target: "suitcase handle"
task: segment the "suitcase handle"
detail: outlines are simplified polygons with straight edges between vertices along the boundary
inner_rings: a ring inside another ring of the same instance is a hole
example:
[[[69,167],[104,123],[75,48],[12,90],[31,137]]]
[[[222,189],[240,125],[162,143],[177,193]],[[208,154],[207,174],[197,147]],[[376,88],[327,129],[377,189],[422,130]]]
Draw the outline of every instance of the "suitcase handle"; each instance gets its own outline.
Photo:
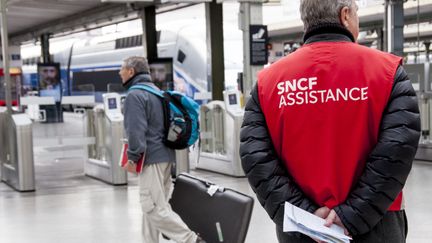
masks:
[[[217,186],[218,188],[218,190],[216,191],[223,192],[225,191],[225,188],[214,183],[208,181],[191,175],[187,173],[183,172],[184,173],[181,173],[177,176],[180,177],[182,176],[198,180],[204,184],[207,189],[211,187],[212,186]],[[175,180],[174,183],[175,185]]]
[[[211,186],[215,186],[219,189],[216,191],[223,192],[225,191],[225,188],[222,186],[220,186],[214,183],[208,181],[202,180],[201,180],[205,185],[207,189],[211,187]]]
[[[215,185],[215,184],[208,181],[202,181],[205,185],[207,188],[213,185]]]

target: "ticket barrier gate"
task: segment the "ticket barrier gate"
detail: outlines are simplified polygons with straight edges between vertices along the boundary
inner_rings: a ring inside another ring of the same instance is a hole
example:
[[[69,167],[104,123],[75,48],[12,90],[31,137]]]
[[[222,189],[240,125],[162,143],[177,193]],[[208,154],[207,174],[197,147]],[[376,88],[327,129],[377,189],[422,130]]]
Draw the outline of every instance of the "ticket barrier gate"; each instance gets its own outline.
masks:
[[[207,104],[201,106],[200,113],[201,145],[197,168],[208,170],[225,174],[238,177],[245,176],[244,172],[242,168],[239,154],[240,138],[240,130],[244,115],[244,111],[240,105],[240,92],[236,90],[224,91],[224,101],[212,101]]]
[[[122,185],[127,184],[127,172],[119,166],[119,161],[124,138],[123,125],[123,116],[121,112],[121,96],[116,93],[105,93],[103,97],[104,104],[97,106],[92,110],[86,110],[86,123],[87,123],[85,131],[87,137],[95,137],[95,144],[89,145],[87,148],[88,158],[85,164],[84,169],[86,175],[103,181],[113,185]]]
[[[47,120],[47,115],[46,110],[39,108],[42,106],[50,107],[54,107],[55,105],[55,101],[53,97],[41,97],[33,95],[31,96],[20,97],[20,105],[23,106],[27,106],[26,112],[33,121],[46,122]]]
[[[22,192],[35,191],[35,180],[33,150],[32,127],[32,122],[27,114],[10,114],[5,111],[0,113],[0,162],[1,180],[16,190]]]
[[[411,64],[405,64],[404,67],[410,79],[417,94],[419,106],[421,121],[421,130],[422,134],[417,151],[415,159],[425,161],[432,161],[432,140],[430,132],[432,127],[432,121],[431,117],[432,113],[432,107],[431,103],[432,97],[432,70],[430,67],[430,63],[426,62],[427,63]]]

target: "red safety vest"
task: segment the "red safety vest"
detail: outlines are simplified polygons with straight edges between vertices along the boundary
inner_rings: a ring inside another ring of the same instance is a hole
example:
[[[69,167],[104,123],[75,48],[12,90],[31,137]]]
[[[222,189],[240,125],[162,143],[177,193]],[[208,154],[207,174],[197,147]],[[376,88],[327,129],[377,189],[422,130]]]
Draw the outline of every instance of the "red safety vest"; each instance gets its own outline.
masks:
[[[317,42],[306,45],[260,72],[258,79],[258,93],[260,102],[274,147],[292,177],[305,194],[321,206],[332,208],[344,202],[365,168],[366,159],[377,143],[382,116],[390,96],[396,71],[401,62],[401,58],[350,42]],[[402,202],[401,192],[388,210],[400,210]]]

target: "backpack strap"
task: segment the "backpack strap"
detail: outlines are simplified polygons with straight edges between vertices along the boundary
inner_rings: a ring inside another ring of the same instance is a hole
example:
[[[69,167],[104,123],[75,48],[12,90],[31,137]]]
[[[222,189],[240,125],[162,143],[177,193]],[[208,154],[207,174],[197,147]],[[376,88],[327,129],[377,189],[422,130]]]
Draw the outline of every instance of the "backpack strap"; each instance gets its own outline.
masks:
[[[163,94],[165,93],[165,92],[157,90],[148,85],[142,84],[138,84],[131,86],[128,91],[133,90],[143,90],[155,95],[156,96],[160,99],[162,103],[162,107],[164,115],[164,119],[165,137],[167,137],[168,130],[170,123],[170,117],[169,102]]]
[[[142,84],[138,84],[130,87],[128,91],[133,90],[134,90],[138,89],[147,91],[161,98],[165,98],[164,97],[162,93],[162,92],[155,89],[148,85]]]

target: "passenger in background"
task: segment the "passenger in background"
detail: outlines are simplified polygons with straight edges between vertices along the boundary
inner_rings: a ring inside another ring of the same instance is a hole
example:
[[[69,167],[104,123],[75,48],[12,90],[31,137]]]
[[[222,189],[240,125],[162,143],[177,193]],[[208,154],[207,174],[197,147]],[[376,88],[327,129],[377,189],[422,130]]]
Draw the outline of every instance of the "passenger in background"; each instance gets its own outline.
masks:
[[[260,72],[255,86],[247,103],[241,134],[241,145],[240,150],[243,168],[258,199],[275,223],[279,242],[315,242],[303,234],[282,232],[285,201],[326,219],[326,226],[336,224],[344,228],[346,234],[353,236],[353,242],[405,242],[407,231],[407,221],[404,209],[402,191],[412,165],[420,135],[420,121],[416,94],[408,77],[402,66],[402,58],[356,44],[359,31],[359,21],[355,0],[301,0],[300,11],[305,30],[303,46]]]
[[[128,163],[125,167],[129,172],[136,173],[136,165],[141,156],[145,157],[143,170],[139,176],[139,188],[140,198],[143,214],[143,237],[145,243],[159,243],[160,233],[179,243],[206,243],[191,230],[187,226],[177,214],[173,212],[168,202],[170,195],[172,185],[171,178],[171,171],[172,163],[175,162],[175,154],[173,150],[165,146],[162,140],[164,133],[162,101],[158,97],[144,90],[131,90],[127,95],[124,105],[124,125],[129,145],[127,153],[129,159]],[[147,85],[155,89],[159,89],[153,83],[150,76],[148,63],[146,58],[137,56],[133,56],[125,59],[119,73],[124,87],[127,91],[131,86],[138,84]]]

